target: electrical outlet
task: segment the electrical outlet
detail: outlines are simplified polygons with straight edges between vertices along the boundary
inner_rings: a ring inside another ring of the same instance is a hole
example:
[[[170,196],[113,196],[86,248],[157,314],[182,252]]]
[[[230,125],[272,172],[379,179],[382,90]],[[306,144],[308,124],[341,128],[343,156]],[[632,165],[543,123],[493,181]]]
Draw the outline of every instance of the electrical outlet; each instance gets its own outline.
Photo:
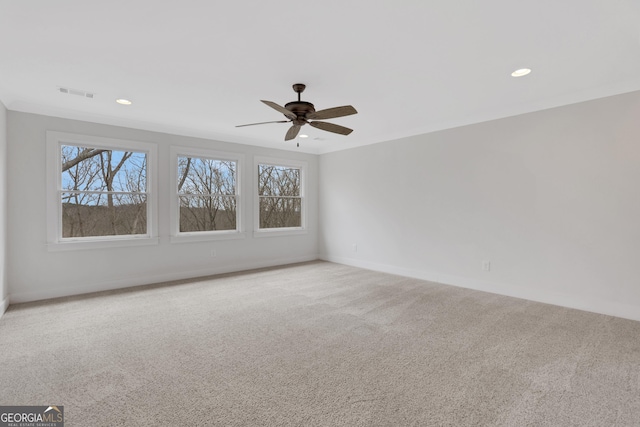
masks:
[[[482,270],[487,272],[490,271],[491,267],[491,262],[489,261],[483,261],[482,264]]]
[[[353,244],[352,246],[353,252],[357,252],[357,244]]]
[[[217,255],[217,253],[215,249],[212,249],[210,253],[211,258],[212,257],[216,257]]]

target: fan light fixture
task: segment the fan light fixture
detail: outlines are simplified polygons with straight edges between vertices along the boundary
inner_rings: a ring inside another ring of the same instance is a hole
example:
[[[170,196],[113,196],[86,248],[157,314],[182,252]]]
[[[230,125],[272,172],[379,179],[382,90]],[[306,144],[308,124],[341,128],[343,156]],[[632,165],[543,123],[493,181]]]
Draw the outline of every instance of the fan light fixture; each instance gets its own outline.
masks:
[[[123,105],[131,105],[132,103],[132,101],[122,98],[118,98],[120,99],[116,99],[116,103]]]
[[[530,72],[531,74],[531,69],[525,68],[521,68],[523,69],[519,69],[511,73],[512,76],[515,77],[521,77],[529,74]]]
[[[302,134],[298,135],[300,138],[308,138],[308,135]]]

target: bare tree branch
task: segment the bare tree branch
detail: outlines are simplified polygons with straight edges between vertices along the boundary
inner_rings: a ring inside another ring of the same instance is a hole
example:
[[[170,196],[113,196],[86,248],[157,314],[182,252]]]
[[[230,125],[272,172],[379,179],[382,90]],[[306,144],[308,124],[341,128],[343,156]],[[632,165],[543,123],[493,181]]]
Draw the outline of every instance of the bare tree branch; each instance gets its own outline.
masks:
[[[95,156],[107,150],[103,149],[84,148],[75,158],[63,163],[62,166],[62,172],[66,171],[84,160]]]
[[[187,163],[183,174],[178,185],[178,191],[180,191],[181,190],[188,175],[191,162],[191,158],[189,156],[187,159]]]

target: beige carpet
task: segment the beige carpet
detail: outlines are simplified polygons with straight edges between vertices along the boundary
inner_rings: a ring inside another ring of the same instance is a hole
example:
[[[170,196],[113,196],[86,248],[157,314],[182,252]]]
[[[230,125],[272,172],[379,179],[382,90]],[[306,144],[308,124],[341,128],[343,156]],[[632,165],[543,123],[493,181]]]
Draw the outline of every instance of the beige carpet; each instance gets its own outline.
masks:
[[[68,426],[477,426],[640,426],[640,322],[636,322],[322,262],[314,262],[280,268],[207,278],[186,282],[11,306],[0,322],[0,405],[64,405]]]

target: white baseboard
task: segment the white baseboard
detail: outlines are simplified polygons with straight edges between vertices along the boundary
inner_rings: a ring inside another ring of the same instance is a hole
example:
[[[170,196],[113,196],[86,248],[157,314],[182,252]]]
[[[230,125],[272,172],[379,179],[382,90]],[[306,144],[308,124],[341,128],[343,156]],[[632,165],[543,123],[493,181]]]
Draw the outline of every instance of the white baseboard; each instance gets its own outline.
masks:
[[[52,289],[13,293],[9,296],[12,304],[28,302],[111,290],[178,280],[188,279],[213,275],[237,272],[268,267],[272,267],[317,260],[320,258],[316,255],[309,255],[295,258],[288,258],[263,260],[250,263],[234,264],[230,265],[181,270],[176,272],[157,274],[149,274],[75,286],[60,287]]]
[[[9,296],[8,296],[0,302],[0,319],[9,306],[9,302],[10,300]]]
[[[464,288],[476,290],[538,302],[612,316],[633,320],[640,321],[640,306],[589,298],[582,295],[573,295],[557,293],[534,289],[511,286],[480,280],[420,270],[410,269],[372,262],[358,259],[320,254],[319,259],[331,262],[377,271],[434,282]]]

